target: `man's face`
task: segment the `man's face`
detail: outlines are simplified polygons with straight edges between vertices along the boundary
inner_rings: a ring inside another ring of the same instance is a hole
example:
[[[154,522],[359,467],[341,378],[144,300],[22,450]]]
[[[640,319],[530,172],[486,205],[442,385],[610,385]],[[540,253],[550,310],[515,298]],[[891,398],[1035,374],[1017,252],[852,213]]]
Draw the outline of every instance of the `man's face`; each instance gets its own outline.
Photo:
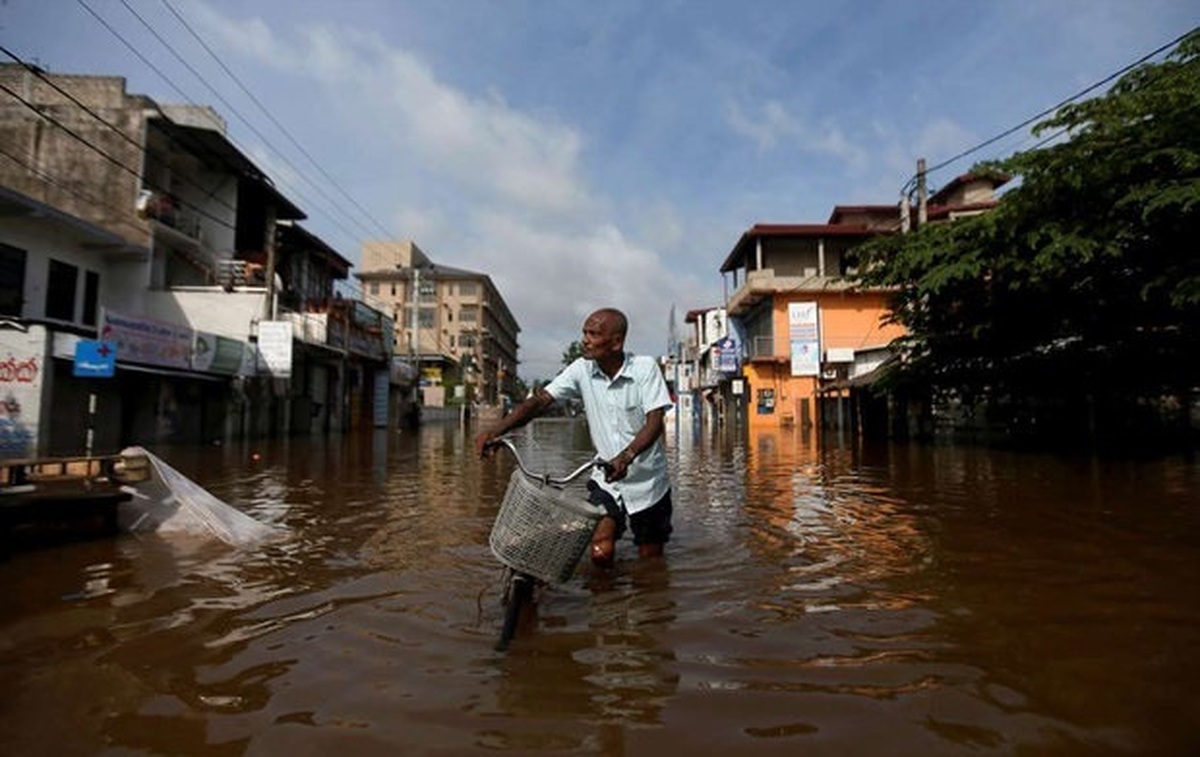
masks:
[[[617,335],[612,318],[602,313],[595,313],[586,320],[583,326],[582,351],[585,358],[593,360],[599,360],[611,355],[619,353],[623,350],[623,340]]]

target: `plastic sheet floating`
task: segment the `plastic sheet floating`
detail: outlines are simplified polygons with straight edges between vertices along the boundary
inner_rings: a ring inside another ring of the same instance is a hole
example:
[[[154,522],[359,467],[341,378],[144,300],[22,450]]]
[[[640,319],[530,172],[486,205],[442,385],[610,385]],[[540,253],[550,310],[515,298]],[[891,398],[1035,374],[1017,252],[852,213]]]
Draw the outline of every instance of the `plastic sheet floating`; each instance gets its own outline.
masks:
[[[234,546],[250,546],[286,536],[286,529],[261,522],[225,503],[172,467],[160,458],[141,447],[130,447],[122,451],[121,477],[126,483],[123,489],[133,495],[130,500],[118,506],[118,524],[124,530],[136,533],[154,532],[167,534],[175,533],[214,538]]]

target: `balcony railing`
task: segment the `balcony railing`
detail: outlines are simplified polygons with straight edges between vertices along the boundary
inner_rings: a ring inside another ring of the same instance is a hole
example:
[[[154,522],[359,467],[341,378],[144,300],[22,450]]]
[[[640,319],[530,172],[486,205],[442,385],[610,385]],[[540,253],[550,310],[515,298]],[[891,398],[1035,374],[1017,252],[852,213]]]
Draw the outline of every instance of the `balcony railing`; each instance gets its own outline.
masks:
[[[774,338],[771,336],[754,336],[749,339],[747,345],[749,359],[756,359],[771,358],[777,356],[774,349]]]

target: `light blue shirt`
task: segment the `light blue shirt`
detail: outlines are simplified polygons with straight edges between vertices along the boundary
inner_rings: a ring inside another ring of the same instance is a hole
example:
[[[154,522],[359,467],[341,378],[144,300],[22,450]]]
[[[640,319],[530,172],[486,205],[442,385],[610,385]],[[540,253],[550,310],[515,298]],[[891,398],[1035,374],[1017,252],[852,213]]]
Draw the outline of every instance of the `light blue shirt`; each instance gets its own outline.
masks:
[[[592,359],[579,358],[569,365],[544,388],[555,400],[580,399],[584,405],[590,436],[598,454],[607,460],[616,456],[630,444],[643,426],[650,411],[670,407],[672,402],[662,373],[653,357],[626,354],[625,363],[611,381]],[[631,514],[646,509],[660,500],[671,489],[662,435],[628,466],[626,477],[617,482],[605,483],[602,469],[593,473],[593,479],[616,498]]]

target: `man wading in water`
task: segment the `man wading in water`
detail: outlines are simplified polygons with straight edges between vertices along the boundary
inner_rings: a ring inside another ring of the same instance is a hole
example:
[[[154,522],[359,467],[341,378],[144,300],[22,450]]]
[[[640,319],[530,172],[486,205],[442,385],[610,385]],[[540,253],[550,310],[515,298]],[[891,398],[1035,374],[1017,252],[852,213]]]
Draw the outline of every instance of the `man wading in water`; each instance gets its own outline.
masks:
[[[665,408],[672,404],[663,375],[653,357],[627,354],[623,349],[629,322],[619,310],[608,308],[594,312],[583,322],[582,356],[565,368],[557,377],[512,409],[495,428],[480,433],[476,439],[476,451],[483,457],[491,453],[495,438],[521,426],[546,412],[554,403],[571,399],[583,401],[593,447],[606,462],[603,471],[596,471],[588,483],[589,501],[604,507],[607,513],[600,521],[593,536],[590,553],[593,564],[606,568],[613,563],[616,542],[629,526],[641,557],[660,557],[671,533],[672,506],[670,484],[663,442]]]

